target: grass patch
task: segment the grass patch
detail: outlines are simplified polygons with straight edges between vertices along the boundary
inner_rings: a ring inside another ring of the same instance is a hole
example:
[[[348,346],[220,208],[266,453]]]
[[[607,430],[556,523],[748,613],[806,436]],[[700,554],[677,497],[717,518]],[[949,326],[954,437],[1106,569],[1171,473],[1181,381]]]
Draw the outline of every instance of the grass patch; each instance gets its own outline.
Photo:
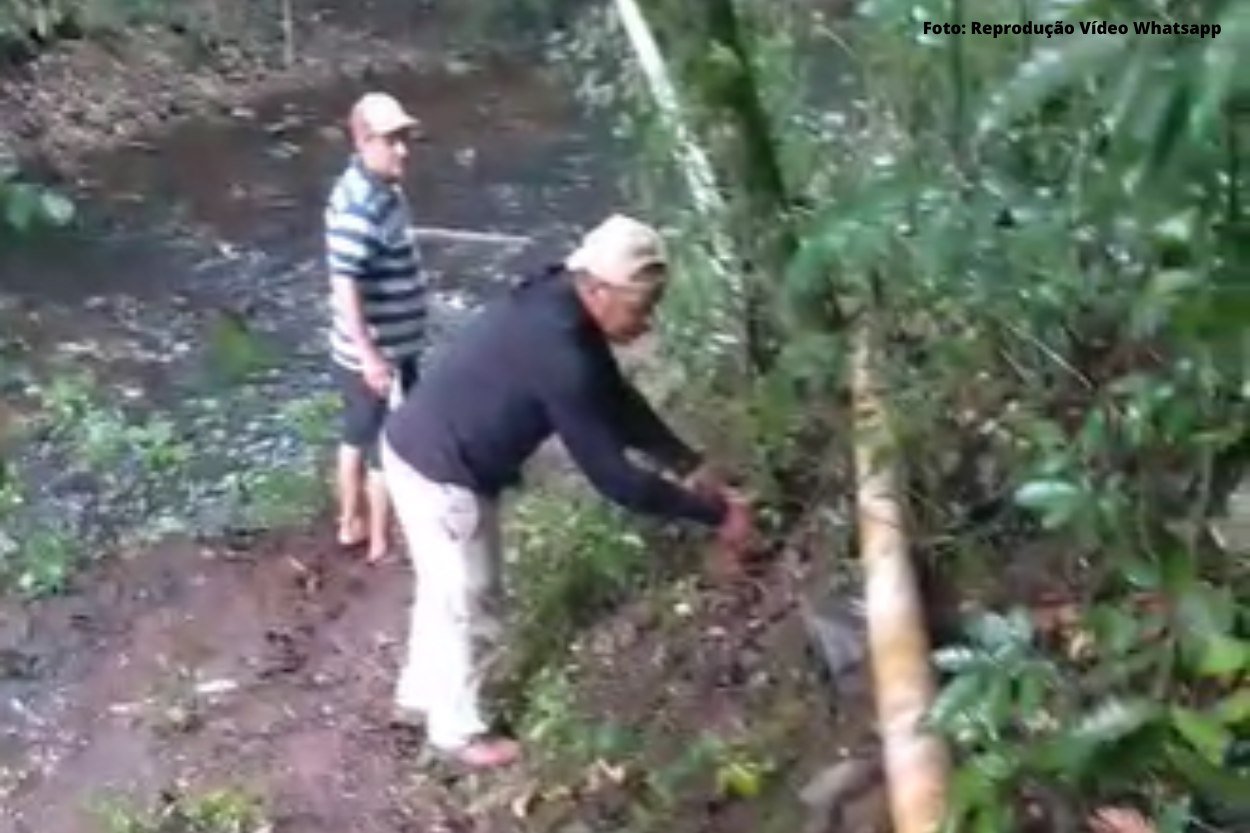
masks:
[[[237,788],[223,788],[190,795],[179,790],[165,792],[155,807],[139,807],[127,800],[107,799],[93,808],[97,832],[102,833],[264,833],[271,829],[262,800]]]

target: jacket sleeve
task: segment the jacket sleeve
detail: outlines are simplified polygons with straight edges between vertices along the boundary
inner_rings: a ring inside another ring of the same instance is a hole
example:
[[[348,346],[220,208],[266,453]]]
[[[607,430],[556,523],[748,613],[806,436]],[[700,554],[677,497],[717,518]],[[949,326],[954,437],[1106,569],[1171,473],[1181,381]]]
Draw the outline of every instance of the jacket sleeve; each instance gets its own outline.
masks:
[[[594,365],[578,356],[557,358],[548,369],[541,384],[543,402],[553,426],[568,452],[596,489],[620,506],[641,513],[674,519],[687,519],[710,526],[720,525],[726,511],[725,503],[718,498],[705,498],[631,462],[625,452],[629,444],[625,431],[619,429],[612,409],[618,405],[615,387],[597,373]]]
[[[643,452],[653,459],[683,476],[695,469],[702,461],[701,455],[691,448],[662,420],[639,390],[621,374],[616,372],[616,422],[628,446]]]

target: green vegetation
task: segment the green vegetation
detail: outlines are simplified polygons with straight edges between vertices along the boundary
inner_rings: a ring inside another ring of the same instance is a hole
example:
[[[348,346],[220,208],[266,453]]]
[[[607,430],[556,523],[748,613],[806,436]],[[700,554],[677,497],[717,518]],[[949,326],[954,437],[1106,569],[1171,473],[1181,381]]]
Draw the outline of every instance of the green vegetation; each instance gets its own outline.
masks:
[[[230,389],[237,407],[224,407],[217,395],[194,399],[175,411],[140,412],[111,398],[89,373],[54,370],[49,381],[37,390],[38,417],[25,433],[37,438],[66,476],[91,483],[118,514],[106,519],[109,529],[80,529],[60,518],[45,517],[28,497],[34,485],[18,466],[10,463],[0,480],[0,516],[5,534],[0,537],[0,586],[11,586],[34,597],[64,590],[76,566],[87,563],[88,550],[194,530],[211,505],[220,505],[225,526],[267,530],[306,522],[325,508],[328,499],[327,458],[335,408],[333,396],[321,393],[293,400],[268,417],[276,431],[289,438],[292,449],[284,455],[262,454],[192,437],[228,437],[235,426],[263,412],[236,387]]]
[[[1079,659],[1065,657],[1017,618],[988,618],[968,649],[950,648],[940,655],[951,675],[934,719],[959,753],[951,829],[1002,830],[1042,791],[1050,817],[1076,818],[1094,802],[1128,797],[1167,819],[1183,818],[1195,793],[1250,796],[1250,788],[1224,766],[1235,738],[1245,736],[1244,684],[1250,669],[1250,576],[1239,553],[1222,549],[1207,533],[1250,458],[1247,323],[1250,319],[1244,150],[1248,136],[1250,13],[1240,2],[1136,3],[1115,10],[1123,18],[1219,23],[1217,39],[1137,37],[967,38],[924,36],[918,20],[1089,20],[1107,16],[1103,3],[863,3],[843,19],[819,18],[801,5],[737,3],[739,31],[727,32],[717,10],[655,0],[644,4],[679,81],[682,100],[731,202],[723,216],[676,208],[677,153],[636,72],[618,82],[605,73],[634,64],[609,9],[594,16],[557,53],[589,101],[615,114],[638,156],[631,185],[647,209],[674,225],[683,267],[664,325],[692,380],[713,378],[702,411],[743,414],[758,470],[776,471],[775,455],[810,452],[817,419],[838,421],[846,329],[800,313],[833,303],[853,321],[872,308],[892,353],[887,379],[912,489],[921,554],[967,593],[994,582],[1029,538],[1064,556],[1032,569],[1065,582],[1082,636]],[[781,225],[792,227],[797,241],[784,269],[765,272],[765,301],[747,305],[698,244],[715,227],[757,263],[775,263],[756,247]],[[771,362],[755,361],[748,336],[761,307],[778,347]],[[755,82],[767,111],[765,153],[741,85]],[[783,215],[759,211],[770,190],[786,205]],[[778,160],[780,189],[766,170]],[[815,86],[834,78],[836,94]]]
[[[191,27],[202,25],[215,16],[213,12],[219,5],[230,6],[225,3],[175,2],[171,0],[9,0],[0,9],[0,50],[20,54],[29,54],[60,39],[81,37],[85,35],[100,36],[123,31],[129,27],[151,23],[164,23],[172,26]]]
[[[501,695],[508,711],[524,712],[537,695],[531,689],[534,676],[556,673],[561,667],[576,636],[642,587],[644,579],[657,569],[642,537],[630,525],[622,513],[575,484],[558,485],[526,495],[509,513],[506,545],[514,554],[509,571],[511,604],[509,632],[513,633]]]
[[[131,806],[129,802],[114,800],[101,802],[95,813],[100,833],[260,833],[269,829],[262,803],[255,797],[237,789],[220,789],[199,793],[168,792],[164,795],[159,806],[150,810]]]

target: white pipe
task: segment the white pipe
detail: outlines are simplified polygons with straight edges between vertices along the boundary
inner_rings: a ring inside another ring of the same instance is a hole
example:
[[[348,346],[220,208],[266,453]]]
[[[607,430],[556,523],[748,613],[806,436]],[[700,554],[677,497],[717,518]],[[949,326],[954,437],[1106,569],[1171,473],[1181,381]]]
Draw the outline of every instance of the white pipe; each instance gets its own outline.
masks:
[[[505,245],[526,245],[532,242],[532,238],[528,236],[521,236],[502,233],[423,226],[417,226],[413,230],[417,237],[429,240],[438,240],[456,242],[475,242]]]

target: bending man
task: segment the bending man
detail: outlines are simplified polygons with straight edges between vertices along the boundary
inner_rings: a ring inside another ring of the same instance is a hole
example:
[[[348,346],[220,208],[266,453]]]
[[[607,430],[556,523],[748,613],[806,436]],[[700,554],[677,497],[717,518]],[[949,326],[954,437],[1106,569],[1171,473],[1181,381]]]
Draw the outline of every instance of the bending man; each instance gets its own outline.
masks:
[[[383,437],[383,469],[412,554],[417,581],[407,654],[396,697],[401,711],[426,718],[429,743],[475,767],[511,763],[521,752],[513,740],[488,736],[480,709],[472,641],[499,586],[499,535],[497,500],[502,491],[517,484],[523,464],[546,438],[555,433],[598,491],[629,510],[717,527],[722,543],[735,551],[745,543],[752,529],[748,507],[709,475],[698,454],[676,437],[622,375],[609,346],[631,342],[646,332],[668,276],[662,241],[653,228],[617,214],[589,233],[565,264],[528,281],[485,307],[447,346],[409,398],[391,415]],[[690,485],[684,486],[633,463],[625,453],[634,448]]]

